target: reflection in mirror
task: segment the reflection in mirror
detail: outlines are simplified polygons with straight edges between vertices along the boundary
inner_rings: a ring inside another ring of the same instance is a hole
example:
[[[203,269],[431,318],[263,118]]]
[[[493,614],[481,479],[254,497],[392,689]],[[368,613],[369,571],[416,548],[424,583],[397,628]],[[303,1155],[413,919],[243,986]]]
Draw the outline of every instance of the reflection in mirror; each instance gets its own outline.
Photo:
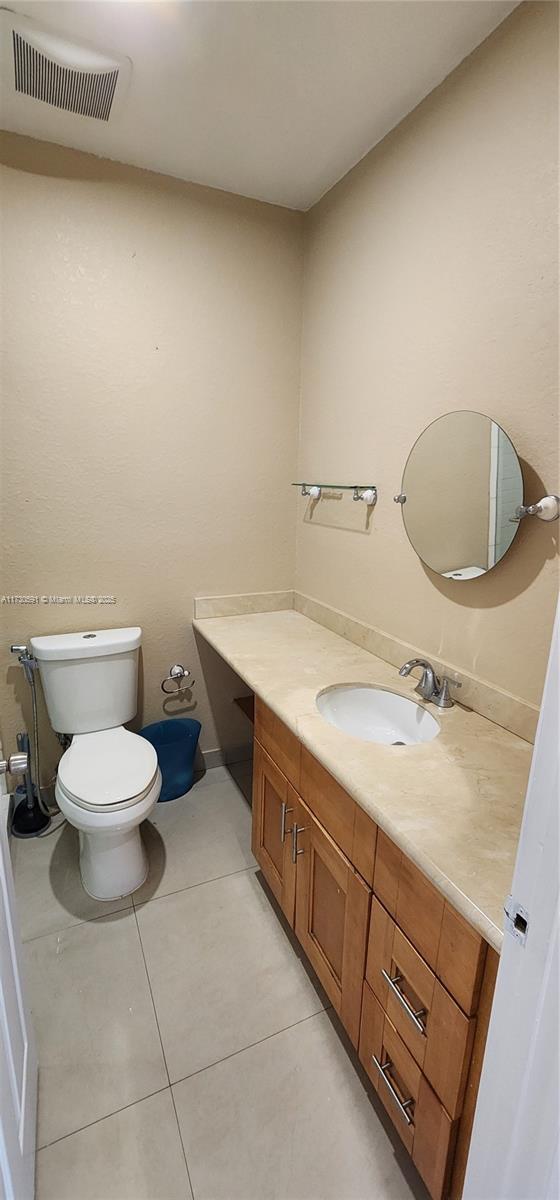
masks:
[[[487,416],[471,411],[458,411],[442,416],[425,429],[416,442],[406,463],[402,483],[404,524],[410,541],[422,561],[435,572],[454,580],[468,580],[484,574],[498,563],[508,550],[520,525],[514,520],[517,507],[523,503],[523,481],[518,456],[512,443],[502,428]]]

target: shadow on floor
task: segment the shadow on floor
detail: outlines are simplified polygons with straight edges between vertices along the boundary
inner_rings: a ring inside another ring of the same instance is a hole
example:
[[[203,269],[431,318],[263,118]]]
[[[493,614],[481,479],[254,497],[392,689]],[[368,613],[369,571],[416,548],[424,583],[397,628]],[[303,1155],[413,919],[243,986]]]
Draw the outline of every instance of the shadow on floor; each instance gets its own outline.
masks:
[[[252,760],[245,760],[240,762],[228,764],[226,769],[231,778],[243,795],[250,807],[252,803]]]
[[[49,866],[49,877],[51,889],[59,904],[80,923],[84,920],[83,901],[83,894],[80,889],[76,889],[74,878],[69,879],[69,872],[79,872],[79,840],[78,831],[67,822],[55,844]],[[146,828],[150,830],[150,842],[147,846],[150,876],[156,887],[162,876],[165,868],[165,849],[160,834],[146,821],[142,829],[143,836]],[[117,920],[127,915],[127,907],[107,915],[107,919]],[[75,891],[75,899],[71,892]]]
[[[218,768],[207,768],[203,767],[195,772],[193,788],[204,779],[208,779],[214,769],[222,770],[226,772],[244,797],[250,807],[252,804],[252,759],[243,759],[242,761],[226,764],[222,767]]]

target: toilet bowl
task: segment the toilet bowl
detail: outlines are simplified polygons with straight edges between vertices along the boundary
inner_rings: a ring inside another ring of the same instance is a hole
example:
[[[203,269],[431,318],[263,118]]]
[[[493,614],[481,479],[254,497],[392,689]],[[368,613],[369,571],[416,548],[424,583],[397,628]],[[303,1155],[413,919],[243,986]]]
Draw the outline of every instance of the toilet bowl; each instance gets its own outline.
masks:
[[[97,900],[112,900],[130,894],[140,887],[147,877],[148,861],[140,834],[140,825],[152,812],[161,791],[161,777],[154,748],[142,738],[122,727],[75,736],[69,748],[60,760],[55,790],[55,796],[60,809],[70,824],[78,829],[80,842],[80,869],[83,887],[88,894]]]
[[[81,878],[85,891],[97,900],[113,900],[129,894],[141,886],[147,876],[148,862],[140,834],[140,823],[150,815],[160,795],[161,779],[156,753],[150,742],[123,727],[135,716],[137,705],[138,654],[142,635],[140,626],[31,637],[31,648],[38,664],[48,715],[54,730],[73,739],[60,760],[54,797],[65,817],[79,832]]]

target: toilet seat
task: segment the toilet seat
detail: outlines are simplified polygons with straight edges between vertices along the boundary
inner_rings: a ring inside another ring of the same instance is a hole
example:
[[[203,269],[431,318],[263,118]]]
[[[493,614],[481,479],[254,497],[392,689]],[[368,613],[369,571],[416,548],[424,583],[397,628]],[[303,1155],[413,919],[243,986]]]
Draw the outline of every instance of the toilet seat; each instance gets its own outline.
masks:
[[[82,809],[99,812],[125,809],[142,801],[154,786],[158,773],[158,763],[155,748],[145,739],[121,727],[91,733],[75,735],[70,746],[59,762],[57,783],[66,798]]]

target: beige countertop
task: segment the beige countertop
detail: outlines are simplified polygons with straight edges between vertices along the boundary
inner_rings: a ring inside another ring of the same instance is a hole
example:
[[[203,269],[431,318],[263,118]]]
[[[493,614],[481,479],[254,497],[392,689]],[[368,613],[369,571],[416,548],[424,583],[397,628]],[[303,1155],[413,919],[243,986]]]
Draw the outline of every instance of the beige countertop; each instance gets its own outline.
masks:
[[[503,905],[510,889],[533,746],[459,704],[443,712],[428,706],[441,724],[441,733],[431,742],[402,748],[363,742],[336,729],[319,714],[315,702],[318,691],[337,683],[374,683],[417,700],[415,678],[402,679],[395,668],[294,610],[195,620],[193,626],[246,683],[276,714],[369,815],[404,850],[476,929],[499,951],[502,943]]]

